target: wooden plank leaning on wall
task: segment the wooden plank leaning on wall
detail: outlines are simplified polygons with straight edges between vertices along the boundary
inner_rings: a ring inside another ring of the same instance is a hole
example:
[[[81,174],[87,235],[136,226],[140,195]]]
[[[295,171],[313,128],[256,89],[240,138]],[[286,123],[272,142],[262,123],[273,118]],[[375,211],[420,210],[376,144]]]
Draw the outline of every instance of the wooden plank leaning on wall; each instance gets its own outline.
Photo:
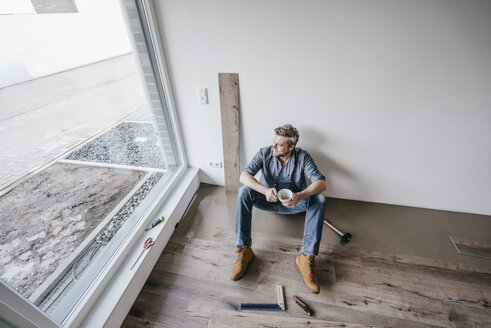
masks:
[[[240,186],[239,179],[240,170],[239,159],[239,94],[238,73],[218,73],[219,84],[220,104],[224,163],[225,183],[226,191],[230,191],[237,192]]]

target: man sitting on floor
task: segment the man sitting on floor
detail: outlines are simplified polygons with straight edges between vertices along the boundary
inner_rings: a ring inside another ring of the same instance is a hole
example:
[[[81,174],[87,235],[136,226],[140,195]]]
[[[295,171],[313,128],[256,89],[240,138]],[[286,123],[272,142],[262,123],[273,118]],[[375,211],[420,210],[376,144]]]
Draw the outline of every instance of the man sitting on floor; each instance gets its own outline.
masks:
[[[325,209],[325,197],[320,193],[326,189],[325,177],[318,170],[313,160],[307,152],[296,146],[299,138],[298,130],[289,123],[275,129],[275,134],[272,146],[261,148],[241,174],[240,181],[243,185],[239,190],[236,211],[236,243],[238,256],[230,274],[232,280],[238,280],[243,276],[248,265],[254,256],[252,249],[251,229],[252,211],[253,206],[261,210],[283,214],[294,214],[306,212],[302,249],[295,259],[305,284],[314,293],[319,293],[320,289],[318,281],[314,273],[314,256],[318,255]],[[281,203],[278,198],[278,192],[281,188],[293,191],[293,197],[288,203]],[[259,182],[254,177],[261,169],[262,174]],[[312,182],[308,187],[305,176]]]

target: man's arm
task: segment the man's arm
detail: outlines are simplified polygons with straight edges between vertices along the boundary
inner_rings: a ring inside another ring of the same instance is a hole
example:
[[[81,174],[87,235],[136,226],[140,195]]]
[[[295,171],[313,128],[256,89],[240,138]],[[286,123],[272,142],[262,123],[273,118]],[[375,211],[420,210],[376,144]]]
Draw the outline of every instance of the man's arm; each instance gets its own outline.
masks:
[[[242,172],[239,181],[248,187],[260,193],[264,194],[268,202],[275,202],[278,200],[276,188],[268,188],[265,186],[259,183],[250,173],[246,172]]]
[[[327,188],[326,182],[323,180],[318,180],[309,185],[307,188],[300,192],[296,194],[299,199],[303,199],[322,192]]]
[[[294,193],[291,201],[287,203],[282,204],[289,208],[293,208],[296,206],[297,202],[303,199],[322,192],[327,188],[326,182],[323,180],[317,180],[308,186],[307,188],[302,191],[298,193]]]

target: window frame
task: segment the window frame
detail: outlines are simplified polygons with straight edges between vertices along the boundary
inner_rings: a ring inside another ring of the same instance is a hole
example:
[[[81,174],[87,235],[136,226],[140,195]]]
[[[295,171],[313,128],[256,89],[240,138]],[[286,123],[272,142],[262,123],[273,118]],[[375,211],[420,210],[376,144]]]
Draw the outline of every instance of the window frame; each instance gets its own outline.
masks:
[[[146,92],[149,104],[156,101],[156,96],[160,102],[164,116],[171,132],[170,136],[177,164],[174,168],[168,168],[175,172],[169,178],[163,190],[153,190],[157,195],[142,215],[137,223],[107,264],[93,280],[90,286],[69,312],[60,325],[49,316],[2,281],[0,281],[0,323],[10,323],[16,326],[31,327],[77,327],[83,320],[111,280],[118,272],[119,267],[126,261],[129,255],[141,238],[144,227],[148,226],[170,195],[171,191],[180,183],[180,178],[184,175],[188,165],[186,159],[175,107],[163,50],[156,20],[155,11],[153,0],[120,0],[121,7],[129,32],[134,33],[131,26],[138,19],[144,38],[144,43],[148,52],[158,93],[150,94]],[[138,48],[139,41],[133,36],[132,41],[136,55],[140,55]],[[161,229],[174,229],[175,227],[167,225],[162,225]],[[107,309],[108,313],[114,309]],[[142,75],[148,74],[142,71]],[[121,286],[123,290],[127,286]]]

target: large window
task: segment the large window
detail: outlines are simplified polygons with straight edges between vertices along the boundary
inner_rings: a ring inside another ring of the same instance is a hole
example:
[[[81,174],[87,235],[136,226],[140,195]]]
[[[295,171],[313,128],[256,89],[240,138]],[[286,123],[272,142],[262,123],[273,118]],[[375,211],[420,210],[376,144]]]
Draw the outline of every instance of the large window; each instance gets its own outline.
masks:
[[[0,8],[0,41],[3,45],[0,68],[0,219],[0,279],[61,325],[70,314],[115,256],[147,214],[159,201],[163,190],[183,164],[182,153],[179,148],[162,73],[162,61],[158,58],[142,2],[127,0],[30,1],[8,0]]]

